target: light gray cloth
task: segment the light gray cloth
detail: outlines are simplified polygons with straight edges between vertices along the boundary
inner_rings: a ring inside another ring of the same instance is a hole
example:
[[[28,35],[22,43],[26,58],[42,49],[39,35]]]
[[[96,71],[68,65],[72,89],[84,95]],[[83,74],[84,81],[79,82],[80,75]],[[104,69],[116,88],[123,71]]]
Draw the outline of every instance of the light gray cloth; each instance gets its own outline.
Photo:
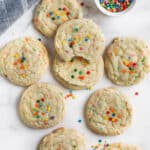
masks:
[[[14,23],[12,22],[14,22],[27,10],[37,1],[39,0],[0,0],[0,35],[8,28]]]

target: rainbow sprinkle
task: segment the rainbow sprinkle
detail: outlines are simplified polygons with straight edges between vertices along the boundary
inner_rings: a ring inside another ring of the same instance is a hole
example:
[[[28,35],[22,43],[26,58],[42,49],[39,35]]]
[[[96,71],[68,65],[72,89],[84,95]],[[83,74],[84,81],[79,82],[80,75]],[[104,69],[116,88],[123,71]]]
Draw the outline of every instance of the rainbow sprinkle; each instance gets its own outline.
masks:
[[[107,142],[100,139],[99,139],[97,144],[91,146],[92,150],[105,150],[106,147],[110,145],[107,143]]]
[[[75,99],[76,99],[76,96],[74,95],[72,90],[69,90],[69,93],[65,95],[65,98],[66,100],[70,98]]]
[[[107,10],[111,12],[120,12],[125,10],[130,7],[134,0],[99,0],[101,6]]]

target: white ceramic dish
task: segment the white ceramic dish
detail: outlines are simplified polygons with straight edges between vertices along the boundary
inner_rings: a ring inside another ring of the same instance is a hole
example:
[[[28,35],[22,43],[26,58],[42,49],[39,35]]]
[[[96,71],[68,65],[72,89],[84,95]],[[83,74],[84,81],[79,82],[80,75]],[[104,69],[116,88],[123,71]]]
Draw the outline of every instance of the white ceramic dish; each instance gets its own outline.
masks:
[[[104,14],[108,16],[119,16],[124,14],[128,12],[135,6],[136,2],[136,0],[135,0],[131,3],[130,8],[129,6],[126,10],[119,12],[111,12],[107,10],[103,7],[100,5],[100,0],[95,0],[95,3],[98,9]]]

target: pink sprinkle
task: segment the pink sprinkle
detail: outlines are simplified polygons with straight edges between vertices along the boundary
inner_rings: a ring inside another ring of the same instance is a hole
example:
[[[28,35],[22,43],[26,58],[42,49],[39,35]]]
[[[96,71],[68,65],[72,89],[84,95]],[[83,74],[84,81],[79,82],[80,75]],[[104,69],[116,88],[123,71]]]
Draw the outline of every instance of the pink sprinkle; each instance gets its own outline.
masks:
[[[81,46],[80,48],[81,52],[83,49]]]

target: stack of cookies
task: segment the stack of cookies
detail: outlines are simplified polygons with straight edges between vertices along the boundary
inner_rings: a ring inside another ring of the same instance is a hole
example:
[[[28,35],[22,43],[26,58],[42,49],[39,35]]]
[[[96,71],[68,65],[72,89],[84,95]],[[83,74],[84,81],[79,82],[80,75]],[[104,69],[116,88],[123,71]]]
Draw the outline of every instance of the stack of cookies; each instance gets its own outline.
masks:
[[[101,31],[97,25],[93,22],[91,20],[85,19],[75,19],[65,23],[58,28],[55,38],[55,46],[56,54],[55,59],[53,63],[53,72],[57,80],[65,86],[65,87],[76,90],[89,88],[95,85],[98,81],[98,80],[102,78],[104,70],[104,66],[102,56],[101,56],[104,50],[104,37]]]
[[[35,27],[45,36],[49,38],[54,36],[55,56],[52,68],[54,76],[61,84],[67,88],[77,90],[86,89],[95,85],[102,78],[105,68],[108,78],[115,84],[125,86],[133,85],[138,83],[144,78],[145,74],[149,72],[150,68],[150,48],[145,41],[134,38],[115,38],[108,48],[106,50],[104,54],[104,64],[102,55],[105,49],[105,43],[104,36],[101,30],[93,21],[82,18],[82,10],[79,4],[76,0],[42,0],[40,4],[37,6],[33,20]],[[28,126],[32,128],[41,129],[53,127],[63,120],[65,112],[64,92],[59,87],[46,83],[37,83],[48,67],[50,61],[46,47],[39,40],[29,37],[24,37],[10,42],[0,50],[0,75],[7,78],[14,84],[22,86],[29,86],[22,95],[19,105],[20,116],[23,122]],[[130,103],[128,97],[115,87],[108,87],[94,92],[89,98],[85,106],[85,116],[86,122],[91,131],[104,136],[112,136],[119,135],[125,132],[132,122],[133,114],[133,107]],[[60,128],[45,136],[41,141],[38,147],[39,150],[87,150],[85,139],[79,132],[74,129],[70,129]],[[124,144],[125,143],[115,143],[107,146],[104,150],[139,150],[136,146]]]

